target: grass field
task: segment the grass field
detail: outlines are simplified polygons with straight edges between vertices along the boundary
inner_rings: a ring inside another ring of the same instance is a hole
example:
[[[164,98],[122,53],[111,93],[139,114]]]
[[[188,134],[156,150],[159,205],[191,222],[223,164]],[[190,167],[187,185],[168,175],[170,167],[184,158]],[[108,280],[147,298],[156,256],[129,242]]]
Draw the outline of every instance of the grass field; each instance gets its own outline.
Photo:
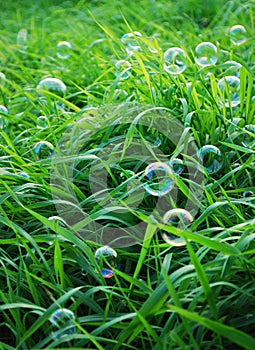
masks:
[[[0,138],[0,350],[58,349],[157,350],[180,349],[255,349],[255,87],[254,83],[255,61],[255,1],[146,0],[136,1],[28,1],[23,3],[3,1],[0,6]],[[173,49],[174,67],[165,51],[174,47],[182,49],[179,57]],[[208,51],[200,53],[196,46],[203,42],[210,42]],[[169,210],[184,209],[189,213],[179,211],[171,220]]]

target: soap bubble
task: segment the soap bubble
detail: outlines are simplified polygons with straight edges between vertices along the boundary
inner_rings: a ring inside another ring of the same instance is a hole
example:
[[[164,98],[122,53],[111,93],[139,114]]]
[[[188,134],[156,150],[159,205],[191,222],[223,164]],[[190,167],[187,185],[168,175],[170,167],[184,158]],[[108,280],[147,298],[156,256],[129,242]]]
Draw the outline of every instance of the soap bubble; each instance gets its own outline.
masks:
[[[208,173],[214,173],[218,171],[222,166],[222,156],[221,152],[216,146],[210,145],[206,145],[199,149],[198,151],[198,155],[199,159],[203,162],[204,167]]]
[[[243,197],[245,197],[245,198],[253,196],[254,193],[251,191],[247,191],[243,192]]]
[[[132,71],[131,65],[128,61],[124,60],[120,60],[115,63],[116,72],[115,70],[115,73],[116,77],[120,79],[118,80],[125,80],[129,78],[131,74],[131,69]]]
[[[47,158],[51,158],[53,153],[54,149],[53,145],[50,142],[46,141],[40,141],[36,143],[33,149],[34,152],[36,156],[37,160],[39,160]]]
[[[63,336],[76,333],[75,332],[75,325],[74,323],[75,317],[74,313],[70,310],[65,308],[62,308],[58,309],[53,313],[49,319],[52,325],[53,329],[53,330],[52,334],[55,339],[57,339]]]
[[[72,46],[70,42],[64,41],[60,41],[57,45],[56,47],[57,51],[56,53],[58,58],[62,59],[64,60],[69,58],[71,54]]]
[[[187,58],[185,52],[181,49],[177,47],[172,47],[174,48],[169,48],[164,54],[164,67],[165,71],[172,75],[181,74],[187,67]]]
[[[150,180],[144,186],[147,192],[152,195],[160,197],[170,192],[174,185],[174,174],[172,170],[167,164],[160,162],[154,162],[156,163],[152,163],[146,167],[145,172],[145,176]]]
[[[199,44],[198,44],[195,49],[195,60],[198,65],[202,67],[204,67],[216,64],[217,60],[218,60],[217,53],[217,47],[213,44],[210,42],[203,42]]]
[[[5,106],[1,105],[0,106],[0,114],[8,114],[8,110]]]
[[[24,28],[20,30],[17,35],[17,44],[21,46],[25,46],[27,41],[27,37],[28,33],[26,29]]]
[[[25,178],[30,178],[30,177],[26,172],[22,171],[18,173],[19,176]]]
[[[55,234],[58,227],[60,227],[67,228],[67,224],[65,220],[58,216],[52,216],[47,219],[55,224],[53,229],[46,225],[45,228],[47,232],[48,233]],[[59,239],[63,242],[65,240],[63,236],[59,235],[58,234]],[[50,245],[54,242],[45,242]]]
[[[249,124],[251,125],[247,125],[243,128],[248,132],[245,132],[244,139],[242,143],[245,147],[254,148],[255,146],[255,125]]]
[[[46,90],[51,92],[55,94],[60,94],[60,95],[64,94],[66,90],[66,86],[60,79],[54,78],[46,78],[42,80],[41,80],[37,86],[37,89],[42,90]]]
[[[183,171],[184,169],[184,165],[182,160],[178,158],[173,158],[169,161],[169,165],[172,169],[176,175],[180,175]]]
[[[136,51],[140,50],[140,46],[137,40],[137,39],[142,37],[142,34],[139,32],[135,31],[134,33],[128,33],[124,34],[121,38],[121,42],[126,45],[126,50],[128,53],[132,53],[135,51]]]
[[[122,89],[115,89],[114,94],[113,92],[112,100],[115,101],[123,101],[127,99],[128,98],[128,94],[126,90]]]
[[[239,78],[240,73],[240,69],[242,66],[241,64],[233,60],[229,60],[231,61],[226,61],[224,64],[225,69],[226,67],[224,74],[230,76],[238,76]]]
[[[232,44],[238,46],[244,43],[247,39],[247,32],[243,25],[235,25],[231,27],[229,32],[230,36],[230,41],[231,39]]]
[[[117,257],[117,252],[109,246],[105,245],[97,249],[95,253],[95,258],[100,267],[100,271],[104,279],[105,278],[111,278],[114,274],[114,273],[110,266],[114,268],[116,267],[115,265],[115,261]],[[104,261],[105,259],[108,263],[108,264]]]
[[[159,138],[157,138],[154,143],[153,146],[155,147],[159,147],[162,143],[161,139]]]
[[[0,129],[3,129],[4,126],[7,122],[1,115],[6,115],[8,114],[8,110],[5,106],[1,105],[0,104]]]
[[[0,72],[0,86],[4,86],[6,81],[6,75],[2,72]]]
[[[45,116],[39,116],[37,119],[37,128],[42,129],[44,129],[48,127],[48,118]]]
[[[218,87],[220,94],[219,98],[219,102],[227,107],[235,107],[239,105],[240,103],[240,80],[238,77],[234,76],[226,76],[224,77],[218,81]]]
[[[163,223],[169,225],[176,227],[180,229],[186,230],[188,225],[189,225],[193,222],[193,218],[191,214],[186,210],[184,209],[179,208],[175,209],[172,209],[165,213],[163,217]],[[178,247],[179,246],[183,246],[186,244],[185,240],[180,237],[172,235],[168,232],[164,231],[163,230],[162,237],[169,245]]]

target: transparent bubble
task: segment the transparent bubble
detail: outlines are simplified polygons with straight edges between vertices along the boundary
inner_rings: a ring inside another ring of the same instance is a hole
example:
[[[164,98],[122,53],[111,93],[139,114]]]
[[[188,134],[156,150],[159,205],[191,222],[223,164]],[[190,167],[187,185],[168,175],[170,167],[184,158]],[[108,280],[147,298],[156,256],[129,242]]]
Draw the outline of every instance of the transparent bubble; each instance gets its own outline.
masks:
[[[131,74],[132,69],[131,65],[128,61],[124,60],[120,60],[115,63],[116,72],[115,70],[115,73],[116,77],[120,79],[118,80],[125,80],[129,78]]]
[[[249,125],[247,125],[243,128],[248,132],[245,132],[244,139],[242,143],[245,147],[247,147],[251,148],[255,147],[255,125],[251,124]]]
[[[8,110],[5,106],[1,105],[0,104],[0,129],[4,129],[3,128],[7,123],[8,122],[4,119],[5,118],[1,116],[2,113],[2,115],[6,115],[8,114]]]
[[[20,30],[17,35],[17,44],[21,46],[25,46],[26,45],[28,33],[26,29],[24,28]]]
[[[216,146],[210,145],[206,145],[204,146],[198,150],[198,155],[199,159],[203,162],[204,167],[208,173],[214,173],[220,170],[222,166],[222,156],[221,152]]]
[[[161,139],[159,138],[157,138],[154,143],[153,146],[155,147],[159,147],[162,143]]]
[[[0,72],[0,86],[4,86],[6,82],[6,75],[2,72]]]
[[[124,170],[126,171],[121,172],[120,176],[123,182],[124,182],[128,179],[134,176],[135,174],[136,173],[130,170],[126,169]],[[127,191],[128,190],[133,187],[134,189],[136,185],[137,187],[137,185],[136,181],[132,179],[129,183],[128,181],[127,187]]]
[[[174,174],[172,170],[166,163],[160,162],[156,162],[147,166],[145,170],[145,176],[150,180],[144,186],[147,192],[151,195],[160,197],[170,192],[174,185]]]
[[[30,177],[26,172],[22,171],[18,173],[19,176],[25,178],[30,178]]]
[[[0,114],[8,114],[8,110],[5,106],[1,105],[0,106]]]
[[[182,160],[178,158],[174,158],[169,161],[169,165],[176,175],[180,175],[182,173],[184,169],[184,165]]]
[[[126,50],[128,53],[132,53],[135,51],[136,51],[140,50],[140,46],[138,42],[138,39],[142,37],[142,34],[139,32],[135,31],[134,33],[128,33],[124,34],[121,38],[121,42],[126,45]]]
[[[48,127],[48,118],[45,116],[39,116],[37,119],[37,128],[42,129],[44,129]]]
[[[219,98],[219,102],[227,107],[235,107],[239,105],[240,103],[240,80],[238,77],[234,76],[226,76],[224,77],[218,81],[218,87],[220,94]]]
[[[50,142],[46,141],[40,141],[36,143],[33,149],[34,152],[36,156],[37,160],[45,159],[47,158],[51,158],[53,154],[54,150],[54,148],[52,144]]]
[[[239,77],[240,73],[240,69],[242,66],[241,64],[233,60],[229,60],[231,61],[226,61],[224,64],[225,71],[225,75],[231,76],[235,76]]]
[[[55,224],[53,229],[46,225],[45,228],[48,234],[55,234],[58,227],[68,228],[67,227],[67,223],[61,217],[57,216],[52,216],[47,219]],[[63,236],[59,235],[58,234],[58,238],[62,241],[64,241],[65,240]],[[50,245],[54,242],[45,242]]]
[[[247,39],[247,32],[243,25],[235,25],[231,27],[229,32],[230,36],[230,41],[231,39],[232,44],[238,46],[244,43]]]
[[[181,49],[177,47],[172,47],[174,48],[169,48],[164,54],[164,67],[165,71],[172,75],[181,74],[187,67],[187,58],[185,52]]]
[[[251,97],[251,101],[254,102],[255,102],[255,95]]]
[[[46,90],[51,92],[55,94],[63,95],[64,94],[66,90],[66,86],[60,79],[56,78],[46,78],[42,80],[41,80],[37,86],[37,89],[42,90]]]
[[[163,223],[166,224],[186,230],[188,225],[189,225],[193,222],[193,218],[191,214],[186,210],[185,209],[177,208],[178,209],[174,209],[167,211],[163,217]],[[180,237],[172,235],[168,232],[164,231],[163,230],[162,237],[169,245],[179,247],[177,246],[182,246],[186,245],[186,244],[185,240]]]
[[[247,197],[245,198],[253,196],[254,193],[251,191],[246,191],[244,192],[243,193],[243,197]]]
[[[114,274],[113,269],[112,271],[111,267],[116,268],[115,263],[117,256],[117,252],[109,246],[105,245],[97,249],[95,253],[95,258],[97,261],[100,267],[100,271],[104,279],[105,278],[111,278]]]
[[[56,50],[57,57],[64,60],[69,58],[71,54],[72,46],[70,42],[66,41],[61,41],[57,44],[56,48],[57,52]]]
[[[75,328],[76,328],[74,323],[75,317],[74,313],[70,310],[65,308],[61,308],[59,309],[58,309],[53,313],[49,319],[52,325],[53,330],[52,333],[53,337],[56,339],[69,334],[74,334],[75,332]]]
[[[195,49],[195,60],[198,65],[202,67],[204,67],[216,64],[217,60],[218,60],[217,53],[217,47],[213,44],[210,42],[203,42],[199,44],[198,44]]]

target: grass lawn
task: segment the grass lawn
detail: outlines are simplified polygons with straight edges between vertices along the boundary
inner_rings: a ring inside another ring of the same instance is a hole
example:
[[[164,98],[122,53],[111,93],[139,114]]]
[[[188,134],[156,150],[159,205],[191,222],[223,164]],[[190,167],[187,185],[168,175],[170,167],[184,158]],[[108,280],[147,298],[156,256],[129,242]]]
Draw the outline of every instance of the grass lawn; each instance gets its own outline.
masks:
[[[137,350],[202,349],[255,349],[255,87],[254,83],[255,61],[255,1],[147,0],[76,1],[44,0],[20,2],[2,1],[0,8],[0,312],[0,350],[62,349]]]

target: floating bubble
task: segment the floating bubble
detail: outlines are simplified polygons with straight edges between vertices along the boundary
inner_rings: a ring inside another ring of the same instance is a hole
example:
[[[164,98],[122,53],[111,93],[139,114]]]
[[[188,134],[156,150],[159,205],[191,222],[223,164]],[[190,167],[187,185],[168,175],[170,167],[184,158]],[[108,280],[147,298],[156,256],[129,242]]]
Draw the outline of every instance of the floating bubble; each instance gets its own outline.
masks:
[[[248,197],[253,196],[254,193],[251,191],[246,191],[244,192],[243,193],[243,197]]]
[[[30,178],[30,177],[26,172],[22,171],[18,173],[19,176],[25,178]]]
[[[65,308],[62,308],[58,309],[53,313],[49,319],[52,325],[53,329],[52,334],[55,339],[57,339],[63,336],[76,333],[75,332],[75,328],[76,328],[74,323],[75,317],[74,313],[70,310]]]
[[[42,90],[46,90],[51,92],[55,94],[60,94],[60,95],[64,94],[66,90],[66,86],[60,79],[56,78],[46,78],[42,80],[41,80],[37,86],[37,89]]]
[[[231,61],[226,61],[224,64],[224,66],[226,69],[224,73],[229,76],[235,76],[239,77],[240,73],[240,69],[242,66],[241,64],[233,60],[229,60]]]
[[[115,63],[116,72],[115,70],[115,73],[116,77],[120,79],[118,80],[125,80],[129,78],[130,77],[132,68],[130,63],[128,61],[124,60],[120,60]]]
[[[36,143],[33,149],[34,152],[36,156],[37,160],[45,159],[47,158],[51,158],[53,154],[54,148],[52,144],[50,142],[46,141],[40,141]]]
[[[37,128],[42,129],[44,129],[48,127],[48,118],[45,116],[39,116],[37,119]]]
[[[235,25],[231,27],[229,32],[230,36],[230,40],[234,46],[235,45],[238,46],[244,43],[247,39],[247,32],[243,25]]]
[[[189,225],[193,222],[193,218],[191,214],[186,210],[185,209],[177,208],[178,209],[174,209],[167,211],[163,217],[163,223],[169,225],[176,227],[180,229],[186,230],[188,225]],[[177,246],[182,246],[186,245],[186,244],[185,240],[180,237],[172,235],[168,232],[164,231],[163,230],[162,237],[169,245],[179,247]]]
[[[138,38],[141,38],[142,36],[143,35],[139,32],[135,31],[134,33],[128,33],[124,34],[121,38],[121,42],[126,45],[126,49],[128,53],[132,53],[135,51],[136,51],[140,50],[140,46],[138,42]]]
[[[255,125],[249,124],[251,125],[247,125],[243,128],[248,132],[245,132],[244,139],[242,143],[245,147],[247,147],[251,148],[255,147]]]
[[[2,72],[0,72],[0,86],[4,86],[6,82],[6,75]]]
[[[24,28],[20,30],[17,35],[17,44],[21,46],[25,46],[26,45],[28,33],[26,29]]]
[[[174,184],[173,177],[174,179],[174,174],[172,170],[167,164],[160,162],[156,162],[147,166],[145,170],[145,175],[150,181],[144,185],[145,188],[148,193],[154,196],[158,196],[159,197],[164,195],[171,191],[172,187],[173,189]]]
[[[5,106],[1,105],[0,104],[0,129],[3,129],[4,125],[8,122],[1,116],[2,113],[2,115],[6,115],[8,114],[8,110]]]
[[[174,158],[169,161],[169,165],[176,175],[180,175],[182,173],[184,169],[184,165],[182,160],[178,158]]]
[[[109,246],[105,245],[97,249],[95,253],[95,258],[97,261],[100,267],[100,271],[104,279],[105,278],[111,278],[114,274],[113,270],[110,268],[112,267],[115,268],[115,261],[117,257],[117,252]],[[108,264],[104,261],[105,259],[108,263]],[[108,266],[109,264],[111,267]]]
[[[70,42],[66,41],[60,41],[57,45],[56,47],[57,51],[56,53],[58,58],[62,59],[64,60],[69,58],[71,54],[72,46]]]
[[[177,47],[172,47],[174,48],[169,48],[164,54],[164,67],[165,71],[172,75],[181,74],[187,67],[187,58],[185,52],[181,49]]]
[[[198,155],[199,159],[203,162],[204,167],[208,173],[214,173],[220,170],[222,166],[222,156],[221,152],[216,146],[210,145],[206,145],[204,146],[198,150]]]
[[[235,107],[239,105],[240,103],[240,80],[238,77],[234,76],[226,76],[224,77],[218,81],[218,87],[220,94],[219,98],[219,102],[227,107]]]
[[[153,146],[155,147],[159,147],[162,143],[161,139],[159,138],[157,138],[154,143]]]
[[[218,60],[217,53],[217,47],[213,44],[210,42],[203,42],[199,44],[198,44],[195,49],[195,61],[199,66],[204,67],[216,64],[217,60]]]
[[[8,110],[5,106],[1,105],[0,106],[0,114],[8,114]]]

